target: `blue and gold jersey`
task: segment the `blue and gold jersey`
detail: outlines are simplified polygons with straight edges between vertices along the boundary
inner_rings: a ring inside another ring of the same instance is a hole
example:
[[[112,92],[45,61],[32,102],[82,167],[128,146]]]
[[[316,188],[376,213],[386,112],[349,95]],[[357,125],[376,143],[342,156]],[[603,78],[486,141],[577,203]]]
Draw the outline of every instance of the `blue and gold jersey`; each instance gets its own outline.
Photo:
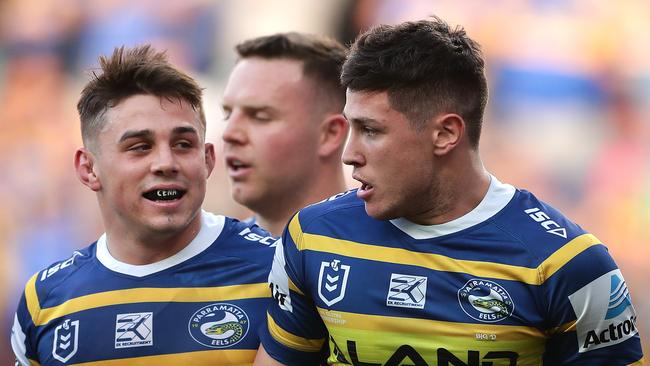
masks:
[[[499,182],[493,177],[487,195],[473,211],[446,224],[423,226],[401,219],[386,221],[375,220],[366,214],[363,202],[352,192],[303,209],[291,220],[278,247],[269,279],[277,301],[270,307],[266,325],[261,332],[262,343],[270,356],[288,365],[313,365],[318,363],[320,349],[329,345],[328,364],[376,366],[417,365],[469,365],[473,366],[522,365],[624,365],[641,363],[642,353],[636,325],[637,317],[621,272],[601,242],[530,193]]]
[[[19,365],[251,365],[259,344],[258,329],[264,322],[270,296],[267,280],[272,260],[275,239],[258,227],[244,224],[236,220],[203,212],[201,230],[189,245],[174,256],[150,265],[135,266],[117,261],[108,252],[105,235],[88,247],[36,274],[29,280],[19,304],[12,333],[12,345]]]

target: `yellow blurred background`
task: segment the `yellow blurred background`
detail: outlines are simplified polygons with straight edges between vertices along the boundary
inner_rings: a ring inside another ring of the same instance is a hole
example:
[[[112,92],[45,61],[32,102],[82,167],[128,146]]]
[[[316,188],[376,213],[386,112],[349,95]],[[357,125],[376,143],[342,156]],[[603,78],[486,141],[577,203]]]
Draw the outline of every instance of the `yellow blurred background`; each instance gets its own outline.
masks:
[[[103,230],[93,193],[83,187],[74,176],[72,157],[81,140],[75,106],[82,87],[100,54],[109,54],[115,46],[151,43],[158,49],[167,49],[172,61],[195,76],[205,88],[205,104],[208,121],[208,138],[220,151],[222,127],[220,94],[235,60],[233,46],[246,38],[290,30],[327,34],[349,44],[358,32],[374,24],[420,19],[433,14],[465,27],[469,35],[481,43],[487,60],[490,98],[481,145],[485,166],[501,180],[531,191],[554,206],[605,242],[625,274],[637,312],[645,351],[649,351],[650,316],[650,244],[650,40],[650,3],[646,0],[463,0],[329,0],[213,0],[0,0],[0,197],[0,298],[0,363],[9,364],[12,359],[8,338],[13,314],[22,286],[31,274],[95,240]],[[211,179],[204,209],[243,218],[248,212],[231,201],[224,167],[220,161]]]

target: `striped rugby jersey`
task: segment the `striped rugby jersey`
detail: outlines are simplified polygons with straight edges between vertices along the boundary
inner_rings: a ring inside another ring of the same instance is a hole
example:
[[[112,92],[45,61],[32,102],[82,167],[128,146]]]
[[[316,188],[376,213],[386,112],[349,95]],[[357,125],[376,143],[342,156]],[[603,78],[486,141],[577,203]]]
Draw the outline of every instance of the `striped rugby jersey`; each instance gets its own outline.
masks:
[[[12,332],[12,345],[19,365],[251,365],[259,344],[258,329],[265,321],[266,309],[270,300],[267,278],[271,265],[275,239],[259,227],[244,224],[234,219],[203,212],[200,232],[188,246],[173,256],[153,264],[136,266],[117,261],[108,252],[105,235],[88,247],[36,274],[28,281],[18,307]]]
[[[514,365],[616,365],[641,364],[642,352],[636,325],[637,317],[621,272],[601,242],[530,193],[499,182],[493,176],[488,193],[473,211],[448,223],[429,226],[416,225],[404,219],[385,221],[375,220],[366,214],[363,202],[351,191],[301,210],[290,222],[278,247],[269,279],[276,300],[269,309],[267,324],[261,331],[262,342],[269,355],[287,365],[317,365],[320,349],[329,346],[328,363],[334,365],[392,366],[399,365],[460,365],[483,366]]]

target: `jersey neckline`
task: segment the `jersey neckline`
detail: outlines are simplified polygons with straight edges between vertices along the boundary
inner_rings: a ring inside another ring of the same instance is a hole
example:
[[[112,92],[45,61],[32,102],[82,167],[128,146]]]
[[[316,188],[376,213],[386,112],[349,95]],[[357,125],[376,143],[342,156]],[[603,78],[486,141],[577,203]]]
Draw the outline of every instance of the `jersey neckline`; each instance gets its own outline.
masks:
[[[464,215],[447,223],[431,225],[420,225],[412,222],[404,218],[397,218],[390,221],[393,225],[408,235],[415,239],[430,239],[455,233],[485,221],[492,217],[504,208],[511,200],[514,196],[516,189],[511,185],[500,182],[495,176],[490,175],[490,184],[487,193],[476,208]]]
[[[143,265],[134,265],[122,262],[114,258],[109,252],[106,233],[103,233],[97,241],[96,255],[99,262],[109,270],[119,273],[138,277],[142,277],[159,272],[186,261],[197,255],[205,250],[213,243],[223,230],[225,223],[225,217],[221,215],[217,215],[201,210],[201,227],[199,232],[191,242],[187,246],[177,253],[160,261],[154,263]]]

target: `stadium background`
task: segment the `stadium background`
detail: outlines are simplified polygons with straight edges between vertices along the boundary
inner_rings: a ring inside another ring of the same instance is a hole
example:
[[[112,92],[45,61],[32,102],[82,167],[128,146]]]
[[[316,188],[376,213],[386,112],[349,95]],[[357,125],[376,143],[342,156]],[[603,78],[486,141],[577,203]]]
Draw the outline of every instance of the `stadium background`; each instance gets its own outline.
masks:
[[[151,43],[160,49],[167,49],[172,61],[197,77],[205,88],[209,139],[220,151],[222,123],[219,97],[235,58],[232,46],[243,39],[274,32],[294,30],[327,34],[349,43],[359,31],[373,24],[419,19],[435,13],[453,24],[462,24],[471,36],[481,42],[486,56],[491,95],[481,147],[486,166],[502,180],[538,194],[605,242],[625,274],[638,313],[645,352],[649,352],[650,316],[650,242],[650,24],[650,3],[646,0],[498,0],[492,1],[308,0],[214,0],[0,0],[0,229],[0,363],[9,364],[12,359],[8,339],[13,312],[22,286],[32,273],[93,241],[103,231],[94,195],[77,181],[72,166],[73,151],[81,143],[75,106],[81,89],[99,54],[109,54],[114,46]],[[223,164],[219,163],[211,179],[204,209],[243,218],[248,212],[232,202]]]

